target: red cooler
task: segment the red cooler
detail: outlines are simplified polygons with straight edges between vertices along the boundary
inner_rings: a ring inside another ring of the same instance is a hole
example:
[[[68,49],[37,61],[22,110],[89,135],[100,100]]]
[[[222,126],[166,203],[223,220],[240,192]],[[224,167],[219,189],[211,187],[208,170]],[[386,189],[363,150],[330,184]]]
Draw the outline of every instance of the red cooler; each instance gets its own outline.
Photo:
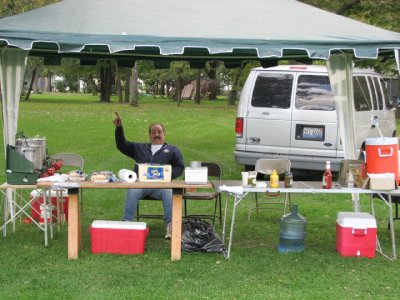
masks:
[[[144,254],[147,234],[148,234],[149,230],[144,222],[113,221],[95,220],[90,227],[90,231],[92,247],[92,253],[105,253],[129,255],[136,254]]]
[[[377,227],[375,218],[371,215],[367,213],[357,212],[339,212],[337,216],[336,231],[336,248],[341,256],[367,257],[371,258],[375,256],[377,235]]]
[[[366,149],[366,165],[367,173],[374,174],[390,173],[394,173],[396,181],[400,184],[399,171],[399,151],[398,138],[381,137],[379,138],[372,138],[366,139],[365,143]]]
[[[37,198],[32,202],[31,207],[31,217],[39,222],[43,222],[44,212],[43,202],[43,198],[37,190],[33,190],[30,195],[31,199]],[[60,216],[65,216],[65,221],[68,221],[68,190],[64,189],[62,191],[62,203],[60,203]],[[57,192],[53,190],[51,192],[47,190],[47,196],[51,196],[51,200],[52,222],[55,222],[57,219],[57,209],[56,211],[57,203]]]

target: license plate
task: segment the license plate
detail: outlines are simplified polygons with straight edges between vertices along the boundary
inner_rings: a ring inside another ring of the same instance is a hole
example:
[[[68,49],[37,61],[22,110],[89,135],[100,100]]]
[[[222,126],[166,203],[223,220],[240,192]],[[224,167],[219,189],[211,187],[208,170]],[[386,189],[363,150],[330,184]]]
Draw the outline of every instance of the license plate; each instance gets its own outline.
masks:
[[[319,140],[323,138],[323,128],[311,127],[304,127],[303,130],[303,138],[310,139],[315,139]]]
[[[324,134],[325,127],[323,126],[316,126],[302,125],[298,124],[296,127],[296,140],[300,140],[323,141],[325,137],[325,132]]]

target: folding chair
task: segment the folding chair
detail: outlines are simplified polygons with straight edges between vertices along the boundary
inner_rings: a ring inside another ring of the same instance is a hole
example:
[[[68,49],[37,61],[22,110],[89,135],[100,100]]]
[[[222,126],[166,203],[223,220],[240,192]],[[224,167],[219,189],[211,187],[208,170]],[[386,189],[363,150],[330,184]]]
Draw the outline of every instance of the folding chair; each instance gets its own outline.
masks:
[[[285,172],[290,172],[291,165],[290,160],[286,159],[265,159],[263,158],[256,161],[255,170],[259,174],[270,176],[273,172],[275,170],[282,179]],[[279,195],[268,196],[268,194],[265,195],[265,201],[260,202],[258,198],[258,193],[254,193],[255,207],[253,207],[253,199],[250,199],[249,204],[248,220],[250,220],[251,216],[253,210],[259,211],[261,209],[267,209],[267,207],[262,207],[262,205],[266,205],[277,204],[284,205],[283,214],[285,214],[287,205],[290,205],[290,194],[286,193],[285,194],[284,202],[275,200],[281,196]],[[274,201],[267,201],[268,197],[270,199],[274,199]]]
[[[221,195],[219,192],[214,190],[209,192],[198,192],[194,191],[194,192],[185,191],[183,195],[184,207],[184,218],[189,219],[187,218],[192,218],[208,219],[212,220],[214,226],[216,217],[220,218],[219,219],[220,225],[222,224],[222,220]],[[187,202],[191,200],[198,201],[215,201],[214,209],[213,214],[188,214],[187,209]],[[217,163],[209,162],[202,162],[200,166],[208,168],[208,177],[213,177],[212,179],[220,180],[222,171],[220,167]],[[219,210],[219,216],[217,216],[217,207]]]
[[[79,154],[71,153],[56,153],[58,154],[51,155],[50,158],[52,160],[60,160],[63,162],[63,166],[68,167],[74,167],[78,169],[83,174],[84,160]],[[61,188],[60,190],[56,190],[57,196],[57,209],[58,223],[59,225],[61,220],[60,217],[65,214],[62,213],[64,213],[63,208],[64,207],[62,203],[64,200],[63,195],[63,191]],[[83,192],[81,188],[80,191],[80,198],[79,196],[81,210],[83,210]]]
[[[163,201],[160,199],[155,199],[151,197],[146,197],[144,198],[139,200],[136,211],[136,220],[138,221],[141,219],[139,218],[155,219],[159,219],[163,220],[164,219],[164,215],[162,214],[152,214],[146,213],[148,214],[142,213],[140,213],[140,203],[143,201]]]

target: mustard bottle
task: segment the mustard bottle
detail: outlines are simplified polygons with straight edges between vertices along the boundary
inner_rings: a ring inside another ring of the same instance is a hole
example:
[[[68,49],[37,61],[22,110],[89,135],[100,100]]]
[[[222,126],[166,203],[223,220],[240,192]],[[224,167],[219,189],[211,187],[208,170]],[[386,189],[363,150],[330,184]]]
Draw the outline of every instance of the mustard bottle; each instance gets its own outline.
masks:
[[[275,169],[274,168],[273,172],[270,177],[270,187],[273,188],[278,188],[279,186],[279,175],[277,174]]]

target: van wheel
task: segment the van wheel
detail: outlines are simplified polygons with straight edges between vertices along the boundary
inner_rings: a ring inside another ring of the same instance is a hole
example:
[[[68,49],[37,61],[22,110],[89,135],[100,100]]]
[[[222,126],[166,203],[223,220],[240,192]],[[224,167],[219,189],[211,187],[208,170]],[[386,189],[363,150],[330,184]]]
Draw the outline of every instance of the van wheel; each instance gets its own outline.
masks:
[[[250,171],[254,171],[255,170],[255,166],[253,165],[244,165],[244,169],[246,172]]]

